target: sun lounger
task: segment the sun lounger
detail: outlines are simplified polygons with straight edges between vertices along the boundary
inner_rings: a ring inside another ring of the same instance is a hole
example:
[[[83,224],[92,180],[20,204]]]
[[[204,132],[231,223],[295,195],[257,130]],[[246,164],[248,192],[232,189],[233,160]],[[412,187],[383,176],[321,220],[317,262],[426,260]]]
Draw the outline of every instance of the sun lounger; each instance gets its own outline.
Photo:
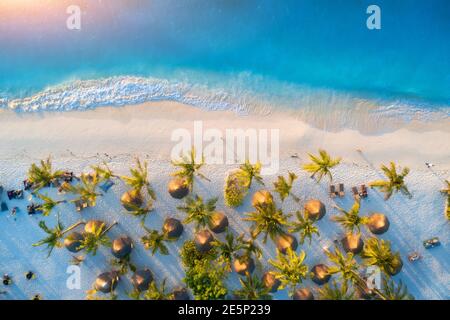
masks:
[[[26,191],[31,189],[33,185],[32,183],[27,180],[24,180],[23,183],[24,187],[24,191],[25,189]]]
[[[356,200],[360,199],[360,195],[357,187],[353,186],[355,187],[352,187],[352,191],[353,195]]]
[[[23,199],[23,190],[11,190],[7,192],[7,193],[9,200],[16,199]]]
[[[367,187],[364,184],[360,186],[360,194],[362,198],[366,198],[368,195]]]
[[[330,185],[329,189],[330,195],[331,198],[335,198],[336,196],[336,192],[335,187],[334,185]]]
[[[433,248],[441,245],[440,241],[438,237],[433,237],[433,238],[423,241],[423,244],[426,249],[427,249]]]
[[[411,263],[412,262],[419,260],[421,257],[421,256],[418,252],[413,252],[408,255],[408,259]]]
[[[29,215],[37,214],[38,213],[42,213],[42,207],[39,205],[33,204],[31,204],[27,206],[27,211]]]
[[[5,202],[1,202],[0,207],[0,211],[3,212],[8,211],[8,207],[6,203]]]
[[[340,190],[338,191],[339,197],[344,197],[345,195],[344,188],[344,184],[342,183],[340,183],[338,189]]]
[[[79,213],[80,212],[84,209],[88,207],[88,204],[87,203],[80,200],[78,200],[74,202],[76,207],[76,209]]]
[[[62,177],[64,178],[62,179],[66,182],[72,182],[74,177],[74,176],[73,172],[65,172]]]

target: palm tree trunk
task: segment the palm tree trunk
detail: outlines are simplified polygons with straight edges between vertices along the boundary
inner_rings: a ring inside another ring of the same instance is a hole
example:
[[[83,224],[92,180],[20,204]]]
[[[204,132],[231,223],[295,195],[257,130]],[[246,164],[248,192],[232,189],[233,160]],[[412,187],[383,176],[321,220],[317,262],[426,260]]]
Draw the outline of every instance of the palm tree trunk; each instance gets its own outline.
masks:
[[[63,235],[79,226],[80,225],[87,223],[83,220],[81,221],[80,221],[72,225],[63,231],[62,232],[61,234]]]
[[[104,235],[105,234],[110,230],[116,225],[119,223],[116,221],[114,221],[113,224],[112,224],[107,228],[103,231],[101,235]]]

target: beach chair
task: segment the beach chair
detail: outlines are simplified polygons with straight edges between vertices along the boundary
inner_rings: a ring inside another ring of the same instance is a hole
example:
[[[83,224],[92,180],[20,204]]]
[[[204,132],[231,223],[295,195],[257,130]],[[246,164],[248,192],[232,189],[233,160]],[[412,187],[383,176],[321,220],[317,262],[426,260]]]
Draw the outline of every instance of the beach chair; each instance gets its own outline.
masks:
[[[9,200],[16,199],[23,199],[23,190],[11,190],[7,192],[7,193]]]
[[[74,177],[74,176],[73,172],[64,172],[63,177],[62,175],[64,182],[72,182]]]
[[[336,196],[336,192],[335,187],[334,185],[330,185],[329,190],[330,196],[331,198],[335,198]]]
[[[355,186],[353,187],[352,188],[352,193],[354,197],[355,200],[359,200],[360,199],[360,195],[357,187]]]
[[[84,209],[88,207],[88,203],[85,202],[81,200],[78,200],[74,202],[76,207],[76,209],[79,213],[80,212]]]
[[[30,181],[29,183],[29,179],[28,181],[27,179],[23,181],[24,189],[25,190],[27,191],[31,189],[33,185]]]
[[[339,197],[343,197],[345,196],[344,185],[343,183],[340,183],[338,187],[339,190],[338,191]]]
[[[360,194],[362,198],[366,198],[368,195],[367,187],[364,184],[360,186]]]
[[[421,259],[421,255],[417,252],[413,252],[408,255],[408,260],[411,262],[417,261],[417,260]]]
[[[6,203],[5,202],[1,202],[0,207],[0,211],[3,212],[8,211],[9,208],[8,207]]]
[[[427,249],[433,248],[441,245],[440,241],[438,237],[433,237],[433,238],[423,241],[424,248]]]

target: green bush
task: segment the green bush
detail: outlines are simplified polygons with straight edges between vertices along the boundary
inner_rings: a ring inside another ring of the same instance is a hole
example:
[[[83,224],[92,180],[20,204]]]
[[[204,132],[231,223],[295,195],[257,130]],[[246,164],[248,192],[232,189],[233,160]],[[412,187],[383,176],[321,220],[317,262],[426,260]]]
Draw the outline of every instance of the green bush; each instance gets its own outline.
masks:
[[[210,261],[216,259],[217,255],[217,250],[213,249],[206,253],[202,253],[198,251],[195,245],[195,241],[189,240],[185,241],[181,249],[180,254],[181,259],[184,266],[187,269],[195,267],[198,261],[206,260]]]
[[[224,189],[224,196],[225,204],[230,207],[236,207],[242,204],[243,201],[248,192],[247,182],[240,176],[238,170],[229,174],[226,179]]]
[[[228,292],[228,290],[224,282],[225,278],[226,280],[227,273],[224,267],[205,259],[202,260],[197,260],[195,266],[187,269],[184,280],[186,284],[192,291],[196,300],[215,300],[224,299]]]

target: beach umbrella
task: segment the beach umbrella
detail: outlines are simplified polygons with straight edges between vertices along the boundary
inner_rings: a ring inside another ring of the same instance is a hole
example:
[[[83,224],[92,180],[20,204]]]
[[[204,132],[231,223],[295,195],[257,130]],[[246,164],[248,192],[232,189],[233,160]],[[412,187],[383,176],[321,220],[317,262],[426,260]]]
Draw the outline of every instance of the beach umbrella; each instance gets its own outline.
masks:
[[[67,250],[74,253],[78,252],[82,249],[80,247],[84,239],[84,235],[81,233],[75,231],[68,235],[64,240],[64,245]]]
[[[99,220],[89,220],[85,225],[84,229],[86,233],[94,233],[101,228],[106,226],[104,222]]]
[[[173,300],[190,300],[190,297],[187,289],[185,288],[177,288],[173,290],[172,294]]]
[[[135,272],[131,278],[131,282],[135,289],[139,291],[139,292],[144,291],[149,289],[150,284],[153,280],[153,276],[151,271],[150,270],[146,268],[147,269],[138,270]]]
[[[293,295],[293,300],[314,300],[314,296],[311,290],[307,288],[298,288],[300,289],[296,289]]]
[[[183,225],[180,220],[173,218],[166,218],[164,222],[162,229],[164,234],[166,234],[169,239],[178,239],[181,235],[183,233],[184,229]]]
[[[403,260],[402,262],[401,258],[395,258],[392,269],[388,271],[389,275],[394,276],[398,274],[402,269],[403,265]]]
[[[269,271],[270,272],[265,272],[262,278],[262,281],[265,287],[272,293],[276,292],[281,284],[281,281],[275,277],[273,273]]]
[[[94,286],[96,290],[105,293],[109,293],[113,291],[116,287],[119,280],[119,275],[117,272],[111,271],[113,272],[105,272],[101,274],[96,278]]]
[[[168,191],[171,196],[176,199],[181,199],[188,195],[190,190],[189,191],[189,186],[185,179],[181,178],[174,178],[169,182],[168,187]]]
[[[372,233],[377,235],[385,233],[389,228],[390,224],[390,223],[388,219],[384,214],[378,213],[372,213],[374,214],[370,215],[368,225],[369,229]]]
[[[135,189],[127,191],[123,194],[121,198],[121,202],[124,208],[129,211],[133,211],[137,209],[135,208],[140,208],[143,204],[144,200],[140,191],[136,189]]]
[[[197,250],[203,253],[207,252],[212,249],[212,245],[211,243],[214,239],[214,238],[210,231],[205,229],[200,231],[195,234],[195,243]]]
[[[273,202],[273,197],[271,193],[269,191],[265,190],[260,190],[256,192],[255,192],[252,198],[252,206],[255,207],[259,205],[267,205]]]
[[[324,204],[320,201],[316,199],[312,199],[312,200],[307,201],[303,208],[308,212],[308,217],[313,220],[321,220],[326,213],[326,209]]]
[[[227,228],[229,224],[227,216],[222,212],[221,211],[217,211],[213,213],[212,212],[210,219],[209,226],[211,230],[215,233],[220,233],[224,232]]]
[[[297,239],[293,236],[289,234],[282,234],[277,237],[275,242],[277,248],[281,253],[286,254],[288,248],[289,248],[293,251],[297,250],[298,244],[298,243]]]
[[[235,272],[236,272],[241,275],[246,275],[246,272],[251,273],[255,270],[255,265],[254,261],[251,257],[243,256],[239,257],[234,260],[233,265]]]
[[[312,281],[318,285],[322,285],[326,283],[330,280],[331,276],[331,274],[330,274],[327,266],[323,264],[318,264],[313,267],[311,271],[312,275]]]
[[[345,237],[341,239],[341,242],[343,247],[346,252],[351,252],[354,254],[359,254],[362,250],[364,246],[364,242],[361,237],[361,233],[351,234],[353,233],[348,233]]]
[[[133,243],[131,238],[125,235],[121,235],[112,241],[111,251],[114,256],[119,259],[123,258],[130,254],[133,248]]]

